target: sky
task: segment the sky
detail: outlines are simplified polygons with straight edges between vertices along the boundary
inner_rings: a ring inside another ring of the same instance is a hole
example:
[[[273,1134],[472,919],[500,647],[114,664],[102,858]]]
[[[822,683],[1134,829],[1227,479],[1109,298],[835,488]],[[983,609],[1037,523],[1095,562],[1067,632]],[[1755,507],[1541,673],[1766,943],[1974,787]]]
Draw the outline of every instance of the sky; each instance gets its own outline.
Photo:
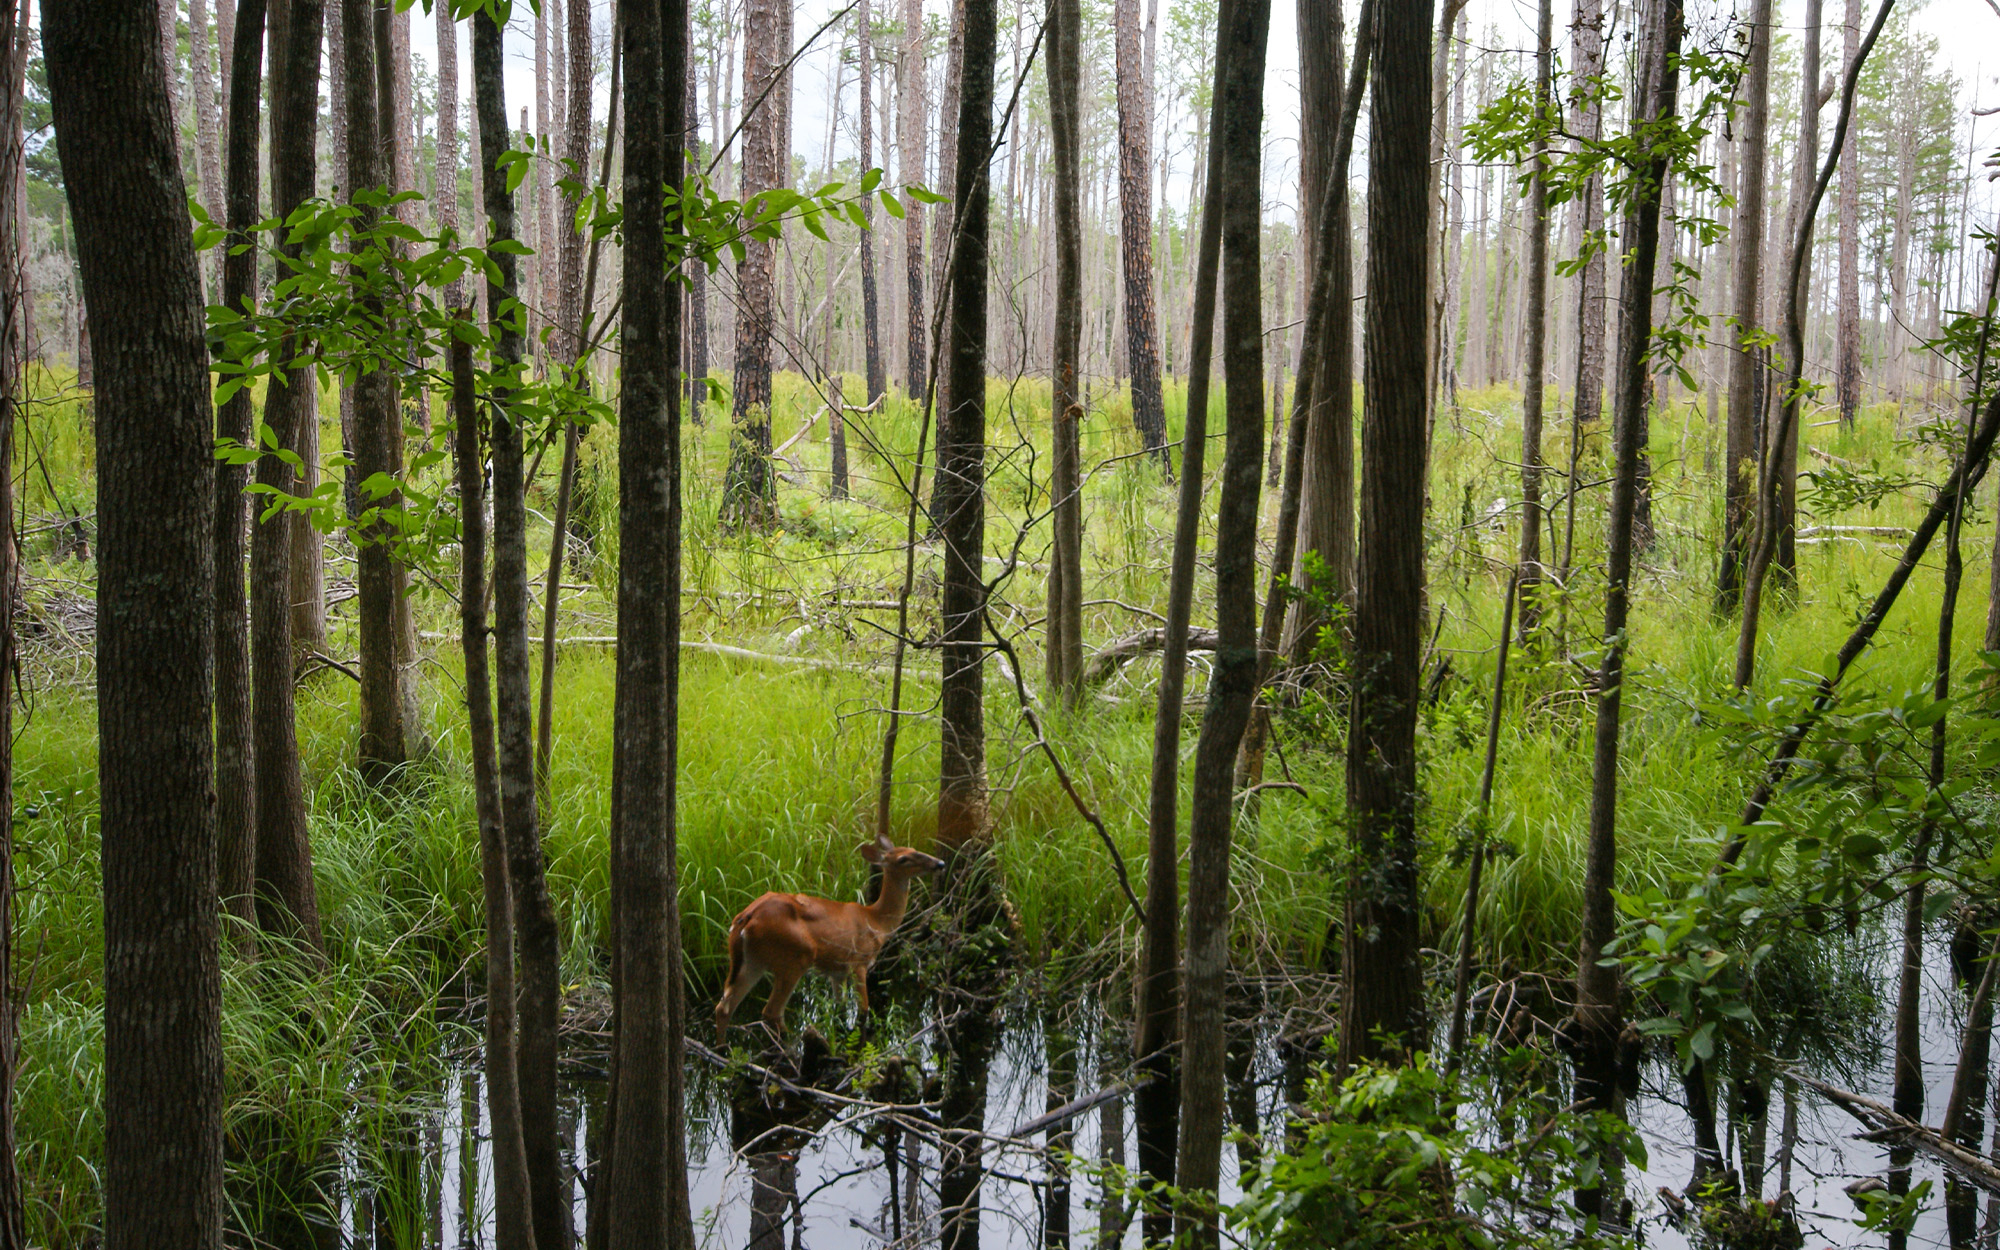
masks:
[[[1297,159],[1299,65],[1294,4],[1279,0],[1274,5],[1267,53],[1265,166],[1266,216],[1288,219],[1294,211]],[[1970,106],[1991,107],[2000,99],[2000,0],[1906,0],[1901,9],[1913,13],[1918,28],[1937,36],[1941,54],[1966,88]],[[824,147],[835,31],[801,55],[795,75],[793,148],[816,164]],[[1496,47],[1529,50],[1533,47],[1535,7],[1529,0],[1470,0],[1468,27],[1476,41],[1493,31],[1500,36]],[[509,116],[518,118],[521,106],[534,104],[533,20],[526,3],[519,3],[507,39]],[[797,38],[805,39],[848,0],[803,0],[794,20]],[[418,9],[413,14],[412,50],[428,64],[436,66],[435,19]],[[1748,0],[1690,0],[1690,22],[1696,24],[1745,7]],[[1788,34],[1798,35],[1805,0],[1777,0],[1778,20]],[[2000,141],[2000,114],[1974,120],[1981,145],[1989,150]],[[593,0],[600,49],[609,31],[612,0]],[[461,94],[470,92],[469,37],[460,29]],[[1184,204],[1192,169],[1181,169],[1169,186],[1169,200]],[[1566,44],[1570,3],[1556,0],[1556,40]],[[602,121],[609,83],[599,75],[593,115]],[[1838,45],[1829,31],[1829,69],[1838,66]],[[926,0],[929,12],[948,13],[948,0]],[[1024,20],[1035,22],[1035,0],[1015,0],[1024,4]],[[1841,0],[1823,0],[1829,19],[1843,8]],[[1002,51],[1003,75],[1012,45]],[[1864,9],[1872,15],[1876,0],[1865,0]],[[850,83],[847,108],[853,108]]]

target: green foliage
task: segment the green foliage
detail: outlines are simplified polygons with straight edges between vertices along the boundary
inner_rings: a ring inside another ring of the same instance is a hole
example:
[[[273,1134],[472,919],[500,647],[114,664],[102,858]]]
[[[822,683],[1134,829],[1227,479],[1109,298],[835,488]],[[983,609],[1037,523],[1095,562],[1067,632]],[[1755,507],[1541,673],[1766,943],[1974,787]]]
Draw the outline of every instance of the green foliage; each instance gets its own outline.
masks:
[[[1527,1052],[1503,1058],[1495,1098],[1519,1100],[1516,1105],[1475,1106],[1440,1062],[1425,1052],[1403,1066],[1362,1066],[1340,1081],[1324,1070],[1312,1078],[1297,1140],[1265,1155],[1242,1200],[1227,1211],[1231,1229],[1255,1250],[1313,1250],[1331,1246],[1368,1250],[1517,1246],[1617,1246],[1625,1243],[1592,1227],[1581,1229],[1543,1215],[1564,1191],[1597,1184],[1606,1151],[1638,1165],[1646,1158],[1638,1136],[1613,1115],[1548,1114],[1548,1091],[1521,1083],[1534,1058]],[[1526,1137],[1491,1130],[1524,1114],[1535,1127]]]

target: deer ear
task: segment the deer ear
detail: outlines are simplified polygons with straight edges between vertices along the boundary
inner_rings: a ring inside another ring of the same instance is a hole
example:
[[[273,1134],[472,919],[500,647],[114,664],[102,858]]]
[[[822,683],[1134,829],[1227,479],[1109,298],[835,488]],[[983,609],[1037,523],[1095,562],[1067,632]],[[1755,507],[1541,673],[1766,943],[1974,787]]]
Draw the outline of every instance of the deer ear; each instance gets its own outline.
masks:
[[[878,844],[872,841],[859,846],[859,854],[867,861],[874,864],[882,863],[883,853]]]

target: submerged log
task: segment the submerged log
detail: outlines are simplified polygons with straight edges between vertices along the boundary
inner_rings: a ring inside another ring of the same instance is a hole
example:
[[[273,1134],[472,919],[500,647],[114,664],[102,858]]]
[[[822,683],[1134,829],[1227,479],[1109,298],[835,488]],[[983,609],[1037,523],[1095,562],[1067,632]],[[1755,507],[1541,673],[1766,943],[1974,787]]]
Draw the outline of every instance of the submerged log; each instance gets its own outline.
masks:
[[[1926,1154],[1966,1181],[1993,1194],[2000,1195],[2000,1168],[1972,1151],[1942,1136],[1935,1130],[1899,1114],[1884,1103],[1832,1085],[1792,1069],[1789,1074],[1800,1083],[1816,1091],[1868,1128],[1867,1132],[1857,1135],[1861,1140],[1906,1147]]]

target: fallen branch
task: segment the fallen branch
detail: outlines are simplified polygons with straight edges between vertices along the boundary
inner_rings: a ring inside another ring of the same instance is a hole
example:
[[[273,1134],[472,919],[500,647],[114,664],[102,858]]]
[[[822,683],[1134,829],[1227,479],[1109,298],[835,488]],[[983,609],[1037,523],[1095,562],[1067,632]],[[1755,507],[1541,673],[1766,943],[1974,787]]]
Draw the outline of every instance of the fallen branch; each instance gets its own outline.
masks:
[[[1816,525],[1799,528],[1796,536],[1801,539],[1824,535],[1861,535],[1886,538],[1907,538],[1912,532],[1908,527],[1896,526],[1860,526]]]
[[[1084,675],[1085,685],[1098,685],[1108,680],[1126,662],[1140,655],[1165,650],[1167,631],[1163,628],[1150,628],[1108,643],[1094,653]],[[1213,629],[1189,627],[1186,647],[1190,651],[1215,651],[1218,636]]]
[[[1008,1136],[1015,1139],[1024,1139],[1044,1130],[1073,1119],[1104,1103],[1120,1098],[1152,1083],[1152,1079],[1149,1075],[1131,1083],[1116,1083],[1085,1096],[1078,1098],[1014,1128]]]
[[[1943,1137],[1935,1130],[1901,1115],[1888,1106],[1868,1097],[1832,1085],[1794,1069],[1787,1069],[1788,1075],[1823,1096],[1871,1130],[1859,1136],[1865,1140],[1908,1147],[1926,1154],[1967,1181],[1993,1194],[2000,1195],[2000,1168],[1971,1151]]]

